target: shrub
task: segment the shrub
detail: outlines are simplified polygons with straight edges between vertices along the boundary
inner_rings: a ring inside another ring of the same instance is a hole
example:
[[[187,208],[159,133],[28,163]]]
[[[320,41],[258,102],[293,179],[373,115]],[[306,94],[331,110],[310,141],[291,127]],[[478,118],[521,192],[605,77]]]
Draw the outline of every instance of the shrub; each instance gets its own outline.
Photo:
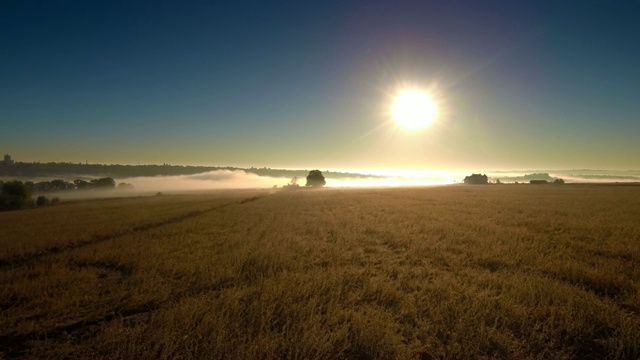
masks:
[[[0,210],[14,210],[22,208],[30,204],[31,196],[30,192],[26,185],[20,181],[8,181],[2,185],[0,193]]]
[[[127,183],[122,182],[118,184],[117,189],[120,190],[134,190],[134,185]]]
[[[282,186],[282,189],[287,190],[294,190],[299,188],[299,186],[297,183],[297,177],[294,176],[289,182],[289,183]]]
[[[50,200],[45,196],[43,195],[41,195],[37,197],[36,202],[36,206],[46,206],[50,204]]]

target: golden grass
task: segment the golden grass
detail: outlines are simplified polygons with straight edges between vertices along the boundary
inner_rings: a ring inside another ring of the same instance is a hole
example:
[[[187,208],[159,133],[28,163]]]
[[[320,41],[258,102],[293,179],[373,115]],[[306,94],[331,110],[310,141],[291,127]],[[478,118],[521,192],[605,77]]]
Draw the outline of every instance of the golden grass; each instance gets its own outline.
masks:
[[[204,195],[148,197],[66,203],[56,207],[0,213],[0,267],[0,355],[9,358],[103,358],[107,359],[250,358],[327,359],[338,358],[385,358],[638,359],[640,355],[640,186],[541,186],[515,185],[377,189],[326,189],[269,193],[262,191],[221,191]]]

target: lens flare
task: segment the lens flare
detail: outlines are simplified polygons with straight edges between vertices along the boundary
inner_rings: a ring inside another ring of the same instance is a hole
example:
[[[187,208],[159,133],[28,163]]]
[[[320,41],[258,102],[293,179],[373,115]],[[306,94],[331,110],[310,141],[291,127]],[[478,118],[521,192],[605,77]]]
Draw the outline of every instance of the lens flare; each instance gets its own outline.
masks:
[[[435,120],[436,114],[436,105],[430,96],[426,93],[422,91],[413,89],[409,89],[401,92],[395,99],[391,112],[394,119],[399,125],[409,130],[419,129],[431,124]]]

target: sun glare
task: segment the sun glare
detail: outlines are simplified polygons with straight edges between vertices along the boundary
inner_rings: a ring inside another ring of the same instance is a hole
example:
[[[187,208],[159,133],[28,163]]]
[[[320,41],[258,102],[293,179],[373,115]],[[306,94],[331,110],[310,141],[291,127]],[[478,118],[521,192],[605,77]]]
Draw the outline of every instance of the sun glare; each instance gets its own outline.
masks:
[[[395,99],[392,109],[392,115],[395,121],[401,126],[409,130],[420,129],[430,124],[435,120],[436,114],[436,107],[434,102],[428,94],[422,91],[412,89],[402,91]]]

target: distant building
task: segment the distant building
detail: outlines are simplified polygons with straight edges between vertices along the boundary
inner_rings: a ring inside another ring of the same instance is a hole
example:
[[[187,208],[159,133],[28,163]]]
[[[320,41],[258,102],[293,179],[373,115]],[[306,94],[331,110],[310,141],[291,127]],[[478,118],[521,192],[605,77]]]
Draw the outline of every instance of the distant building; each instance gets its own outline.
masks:
[[[10,155],[9,154],[5,154],[4,157],[4,159],[2,163],[4,165],[12,165],[14,164],[14,160],[12,160]]]
[[[477,173],[479,174],[473,174],[469,176],[466,176],[464,180],[464,184],[488,184],[488,178],[486,175]]]

